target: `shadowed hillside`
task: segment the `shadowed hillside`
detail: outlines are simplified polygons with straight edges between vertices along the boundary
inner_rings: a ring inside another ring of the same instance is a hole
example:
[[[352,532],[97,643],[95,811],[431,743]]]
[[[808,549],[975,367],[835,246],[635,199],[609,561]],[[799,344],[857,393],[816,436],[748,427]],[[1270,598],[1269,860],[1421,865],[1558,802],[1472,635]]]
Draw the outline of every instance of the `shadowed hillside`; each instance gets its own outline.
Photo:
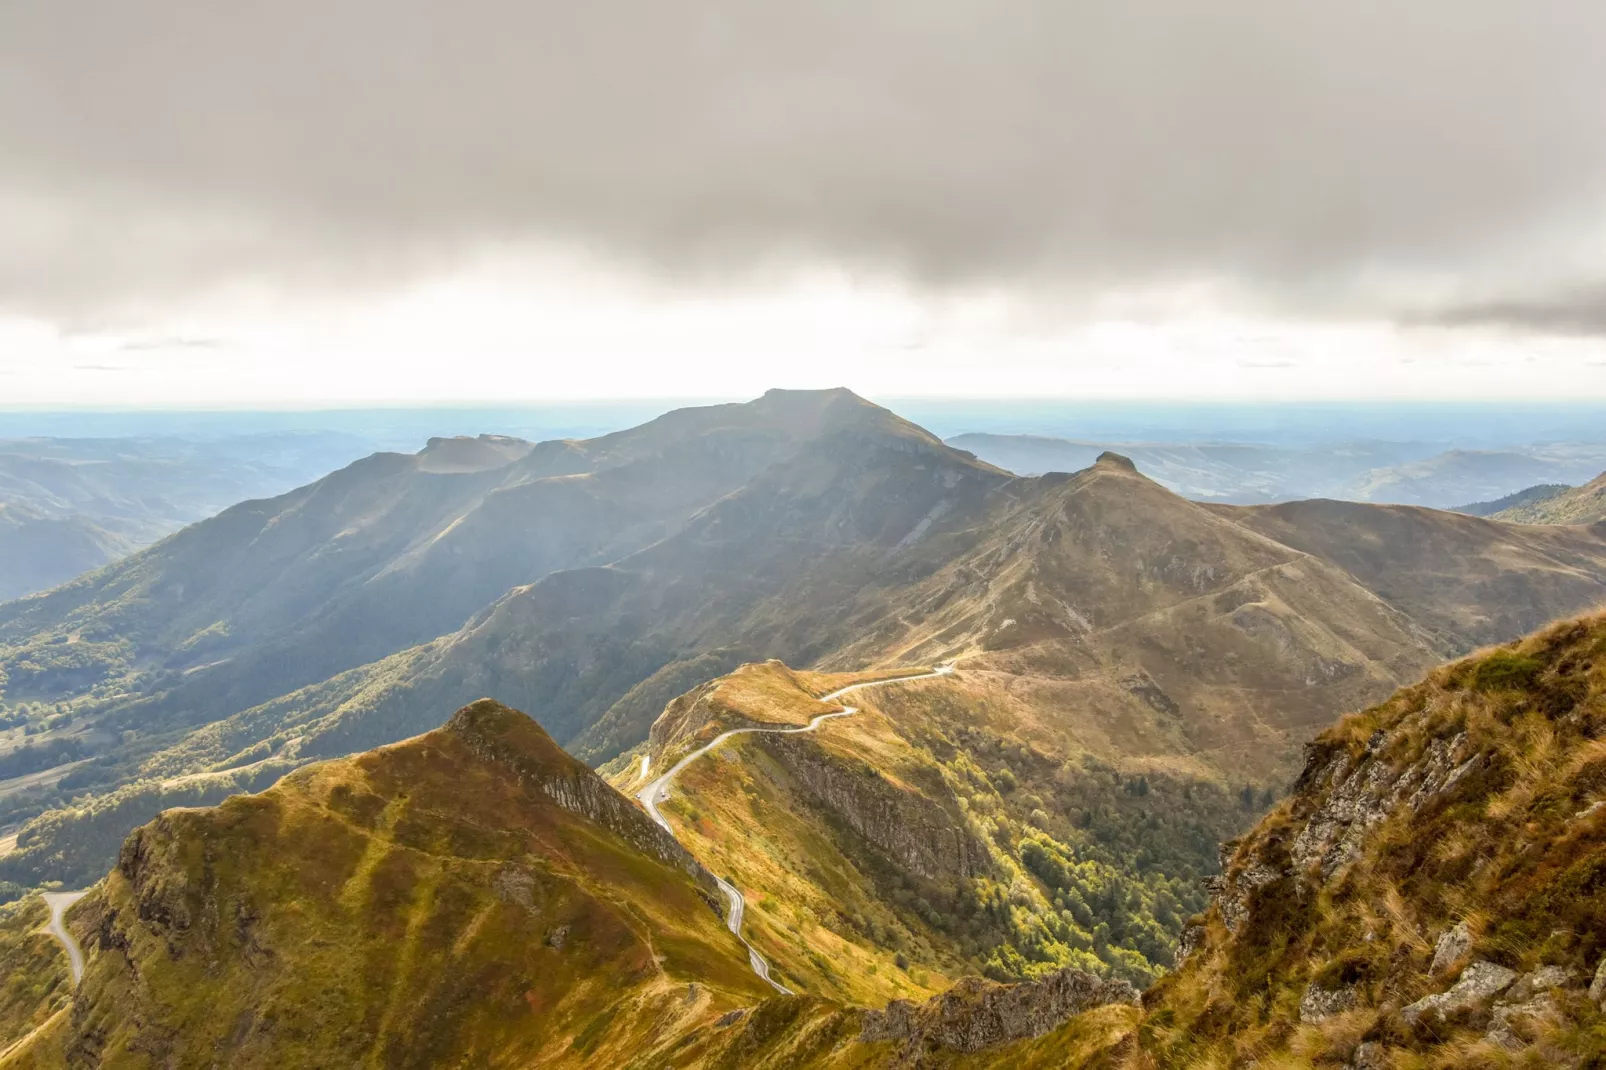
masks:
[[[0,609],[0,670],[7,672],[0,749],[70,741],[74,758],[0,784],[0,820],[17,829],[16,850],[0,856],[0,879],[86,881],[102,870],[126,831],[168,805],[210,803],[312,760],[360,751],[430,729],[439,711],[490,693],[539,712],[544,727],[588,762],[603,763],[639,745],[669,700],[744,663],[776,658],[806,669],[857,670],[965,659],[955,721],[1007,721],[1009,734],[1059,761],[1084,753],[1123,769],[1265,791],[1291,777],[1310,733],[1453,655],[1599,604],[1606,595],[1606,531],[1519,527],[1422,509],[1314,502],[1253,508],[1197,505],[1168,492],[1112,453],[1078,474],[1015,479],[846,391],[774,392],[752,403],[679,410],[633,430],[586,441],[437,440],[419,456],[379,455],[283,499],[238,507],[94,578]]]

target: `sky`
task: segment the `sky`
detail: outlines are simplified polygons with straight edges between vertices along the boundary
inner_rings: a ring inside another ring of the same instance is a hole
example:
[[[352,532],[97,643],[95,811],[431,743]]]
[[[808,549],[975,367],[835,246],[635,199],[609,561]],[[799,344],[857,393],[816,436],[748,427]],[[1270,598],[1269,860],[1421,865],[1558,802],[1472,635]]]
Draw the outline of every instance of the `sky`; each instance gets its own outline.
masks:
[[[230,6],[197,0],[10,0],[0,7],[0,406],[421,404],[588,398],[749,396],[769,387],[845,386],[879,396],[1261,399],[1606,398],[1606,67],[1606,6],[1581,0],[1311,0],[973,0],[594,0],[583,5],[535,0],[325,0]]]

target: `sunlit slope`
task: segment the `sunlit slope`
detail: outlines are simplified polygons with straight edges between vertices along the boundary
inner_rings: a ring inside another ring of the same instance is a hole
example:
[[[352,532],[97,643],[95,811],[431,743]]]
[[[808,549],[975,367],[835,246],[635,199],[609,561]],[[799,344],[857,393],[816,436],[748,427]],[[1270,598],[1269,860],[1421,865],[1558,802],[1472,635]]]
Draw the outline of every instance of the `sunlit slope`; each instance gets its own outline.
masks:
[[[130,837],[112,874],[73,914],[71,923],[90,955],[72,1015],[4,1065],[50,1065],[54,1052],[91,1053],[99,1066],[206,1065],[221,1057],[231,1066],[539,1064],[545,1066],[625,1065],[674,1034],[767,993],[714,908],[711,880],[655,824],[554,743],[526,716],[486,700],[461,710],[444,729],[381,750],[301,770],[270,791],[207,809],[170,811]]]
[[[1124,1065],[1164,1070],[1267,1059],[1279,1066],[1426,1067],[1597,1066],[1606,1055],[1606,769],[1606,618],[1593,617],[1552,627],[1516,644],[1442,668],[1388,701],[1342,722],[1315,742],[1295,793],[1230,852],[1229,868],[1184,967],[1148,995],[1142,1054]]]
[[[50,912],[39,896],[28,897],[0,907],[0,1053],[4,1052],[49,1021],[66,1006],[70,995],[69,967],[66,952],[46,930]]]
[[[733,737],[680,772],[665,809],[687,849],[747,894],[747,932],[787,986],[808,994],[864,1003],[929,993],[968,973],[1010,980],[1040,977],[1069,966],[1144,983],[1169,963],[1184,918],[1205,905],[1199,880],[1214,869],[1214,843],[1244,826],[1253,814],[1232,785],[1138,766],[1116,766],[1073,746],[1047,751],[1002,709],[975,717],[986,696],[973,691],[967,669],[955,674],[863,689],[841,697],[860,712],[824,722],[814,733],[753,733]],[[675,700],[654,725],[647,777],[636,759],[614,766],[614,784],[634,792],[684,754],[728,729],[796,726],[841,705],[820,703],[817,697],[862,677],[800,674],[774,662],[747,666]]]
[[[1582,486],[1563,489],[1557,493],[1507,509],[1493,515],[1494,519],[1515,523],[1546,524],[1595,524],[1606,520],[1606,473]]]
[[[492,472],[409,473],[403,481],[496,478],[499,489],[370,577],[328,590],[331,608],[294,633],[297,655],[269,640],[185,672],[153,667],[74,699],[51,732],[81,738],[106,751],[20,803],[18,821],[51,810],[19,833],[19,851],[0,859],[0,880],[93,879],[127,830],[172,803],[209,802],[298,764],[382,745],[432,728],[440,711],[491,693],[536,711],[553,736],[588,762],[605,763],[639,745],[669,700],[744,663],[772,659],[829,672],[928,664],[965,657],[964,719],[982,720],[998,709],[1016,735],[1050,755],[1086,754],[1133,773],[1155,771],[1263,792],[1296,772],[1304,740],[1343,713],[1374,702],[1445,658],[1596,605],[1606,594],[1606,531],[1509,525],[1430,510],[1326,503],[1258,508],[1206,507],[1173,495],[1112,454],[1078,474],[1016,480],[846,391],[773,393],[746,405],[683,410],[637,429],[585,443],[546,443]],[[518,571],[516,548],[543,554],[557,528],[587,511],[518,507],[526,475],[605,465],[576,475],[543,475],[528,486],[680,517],[667,528],[585,521],[569,531],[605,540],[652,538],[630,553],[590,548],[606,562],[559,568],[462,608]],[[384,629],[419,630],[452,605],[467,616],[445,634],[295,688],[273,689],[320,673],[344,639],[394,648]],[[33,636],[25,658],[77,660],[105,647],[95,632]],[[703,473],[710,502],[663,486],[678,465]],[[246,706],[246,687],[274,693]],[[481,569],[481,553],[513,570]],[[340,617],[333,642],[317,631]],[[276,604],[277,586],[251,612]]]

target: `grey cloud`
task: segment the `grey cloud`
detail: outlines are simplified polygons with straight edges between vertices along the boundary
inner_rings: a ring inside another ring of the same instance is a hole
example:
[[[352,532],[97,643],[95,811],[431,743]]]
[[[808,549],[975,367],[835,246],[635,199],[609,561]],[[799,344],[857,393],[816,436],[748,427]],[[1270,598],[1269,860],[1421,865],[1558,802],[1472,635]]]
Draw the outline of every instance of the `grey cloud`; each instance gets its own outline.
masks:
[[[1450,281],[1570,217],[1597,218],[1606,190],[1606,151],[1598,105],[1606,96],[1606,5],[1574,0],[1313,0],[693,0],[684,4],[637,0],[331,0],[225,5],[212,0],[9,0],[0,11],[0,303],[92,315],[104,302],[241,279],[316,291],[390,280],[484,250],[544,241],[571,242],[670,277],[728,272],[809,256],[904,274],[925,285],[984,281],[1094,292],[1209,278],[1309,308],[1360,298],[1372,279],[1416,272]]]
[[[1568,292],[1551,297],[1493,300],[1456,304],[1406,316],[1406,321],[1418,325],[1446,327],[1492,327],[1545,334],[1579,336],[1606,336],[1606,287]]]

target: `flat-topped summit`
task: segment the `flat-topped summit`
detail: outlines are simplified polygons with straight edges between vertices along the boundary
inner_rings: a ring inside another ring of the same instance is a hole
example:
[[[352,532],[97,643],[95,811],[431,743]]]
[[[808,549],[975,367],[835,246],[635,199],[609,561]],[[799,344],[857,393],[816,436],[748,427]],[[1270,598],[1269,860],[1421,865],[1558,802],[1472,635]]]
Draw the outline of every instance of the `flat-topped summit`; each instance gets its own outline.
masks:
[[[1120,469],[1136,473],[1138,470],[1134,462],[1126,456],[1115,452],[1106,450],[1100,453],[1095,460],[1095,466]]]
[[[424,449],[417,454],[419,470],[436,473],[467,473],[491,470],[502,467],[529,454],[534,447],[533,443],[511,436],[484,434],[476,436],[431,437]]]

